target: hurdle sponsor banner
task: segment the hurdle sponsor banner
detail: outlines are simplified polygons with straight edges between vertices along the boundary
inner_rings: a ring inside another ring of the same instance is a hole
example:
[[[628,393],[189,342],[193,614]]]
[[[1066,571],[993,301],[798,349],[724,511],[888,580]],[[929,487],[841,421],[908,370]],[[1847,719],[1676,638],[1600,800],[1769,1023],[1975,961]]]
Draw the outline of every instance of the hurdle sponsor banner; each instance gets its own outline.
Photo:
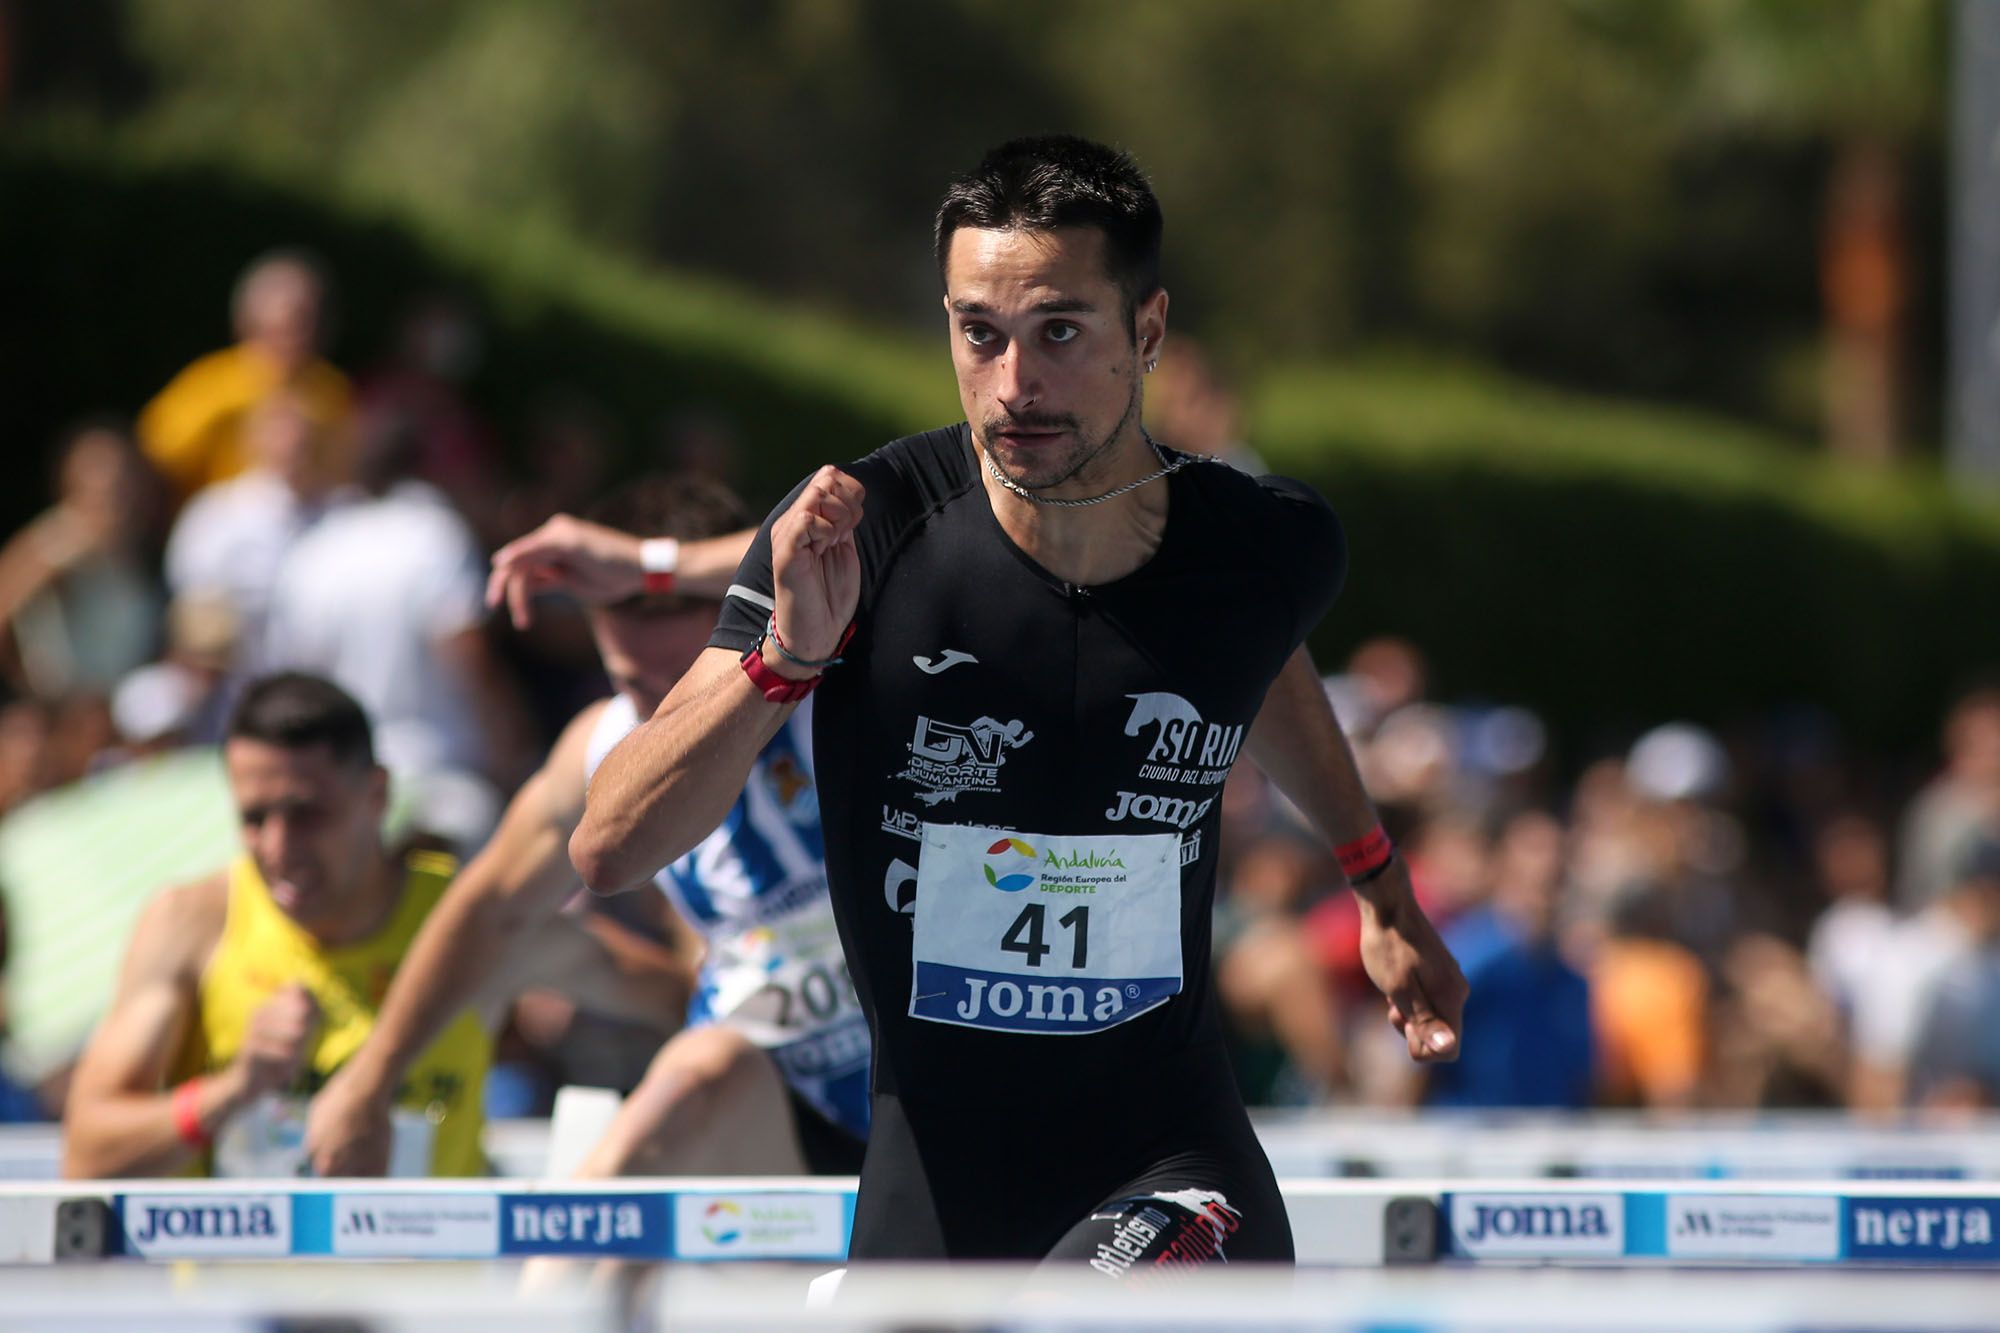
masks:
[[[842,1259],[847,1251],[850,1212],[849,1197],[838,1192],[718,1194],[687,1193],[674,1196],[674,1244],[676,1257],[686,1259]]]
[[[1546,1192],[1448,1192],[1442,1197],[1450,1254],[1471,1259],[1528,1259],[1617,1258],[1626,1255],[1626,1197],[1620,1193]]]
[[[2000,1197],[1952,1196],[1884,1196],[1850,1195],[1844,1200],[1846,1217],[1845,1258],[1861,1260],[1992,1265],[2000,1261],[2000,1241],[1996,1241],[1995,1227],[2000,1218]]]
[[[670,1259],[667,1194],[593,1193],[529,1193],[500,1195],[499,1252],[504,1255],[559,1255]]]
[[[1663,1246],[1665,1256],[1672,1259],[1786,1261],[1817,1262],[1837,1260],[1841,1253],[1841,1200],[1832,1195],[1779,1195],[1691,1193],[1667,1195]]]
[[[428,1193],[424,1194],[331,1194],[330,1254],[343,1257],[491,1258],[499,1253],[500,1199],[497,1194]]]
[[[116,1209],[125,1253],[149,1259],[290,1257],[293,1250],[293,1196],[284,1193],[234,1194],[204,1192],[184,1194],[153,1193],[116,1195]]]

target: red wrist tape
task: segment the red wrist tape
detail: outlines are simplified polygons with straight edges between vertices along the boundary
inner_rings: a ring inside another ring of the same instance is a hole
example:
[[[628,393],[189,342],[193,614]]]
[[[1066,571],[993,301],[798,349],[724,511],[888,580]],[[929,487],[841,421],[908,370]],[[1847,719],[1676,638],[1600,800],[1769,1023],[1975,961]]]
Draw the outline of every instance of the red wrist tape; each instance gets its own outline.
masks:
[[[1351,880],[1359,876],[1365,876],[1387,864],[1394,851],[1393,843],[1379,823],[1372,830],[1361,838],[1335,847],[1335,854],[1344,874]]]
[[[170,1102],[175,1131],[182,1142],[193,1148],[204,1149],[210,1145],[211,1137],[201,1123],[199,1101],[204,1079],[196,1075],[175,1088]]]

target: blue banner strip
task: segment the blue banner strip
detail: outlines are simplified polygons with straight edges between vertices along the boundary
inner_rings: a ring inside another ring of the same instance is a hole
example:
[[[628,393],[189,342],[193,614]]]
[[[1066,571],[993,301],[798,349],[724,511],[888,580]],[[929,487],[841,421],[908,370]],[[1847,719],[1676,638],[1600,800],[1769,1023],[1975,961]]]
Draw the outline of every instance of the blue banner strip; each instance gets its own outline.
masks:
[[[332,1238],[335,1197],[332,1193],[303,1193],[294,1196],[293,1219],[293,1255],[298,1256],[324,1256],[333,1254]]]
[[[1627,1257],[1667,1258],[1667,1197],[1660,1193],[1628,1193],[1624,1194],[1625,1206],[1625,1247]]]

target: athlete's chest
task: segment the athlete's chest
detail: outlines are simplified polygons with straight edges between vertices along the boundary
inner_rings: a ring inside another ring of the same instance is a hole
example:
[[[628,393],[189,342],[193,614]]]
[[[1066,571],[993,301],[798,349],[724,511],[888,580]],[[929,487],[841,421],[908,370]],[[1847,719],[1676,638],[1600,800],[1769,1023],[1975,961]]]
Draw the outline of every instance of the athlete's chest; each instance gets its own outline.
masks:
[[[1231,571],[1184,559],[1160,561],[1130,578],[1100,589],[1071,589],[1055,583],[998,540],[915,543],[880,582],[842,690],[868,717],[855,758],[885,784],[884,826],[995,821],[1022,828],[1057,818],[1069,829],[1189,830],[1212,809],[1286,649],[1281,623]]]

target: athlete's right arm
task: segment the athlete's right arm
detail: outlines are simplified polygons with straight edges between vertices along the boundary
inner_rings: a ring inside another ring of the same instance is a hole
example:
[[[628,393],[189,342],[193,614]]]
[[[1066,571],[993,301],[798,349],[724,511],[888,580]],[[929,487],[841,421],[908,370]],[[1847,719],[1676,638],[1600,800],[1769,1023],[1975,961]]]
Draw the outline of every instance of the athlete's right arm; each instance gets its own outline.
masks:
[[[590,784],[584,816],[570,842],[571,859],[591,890],[609,894],[634,886],[693,847],[723,820],[744,786],[756,757],[795,706],[769,702],[747,676],[736,652],[712,647],[702,654],[649,720],[626,737],[606,758]],[[860,566],[854,535],[862,517],[864,489],[857,479],[829,465],[816,472],[770,528],[772,583],[779,636],[795,656],[814,661],[834,657],[859,604]],[[766,645],[764,663],[780,675],[801,680],[813,673],[795,667]]]
[[[380,1175],[387,1169],[390,1146],[390,1106],[407,1070],[461,1010],[485,997],[498,975],[518,960],[518,951],[556,916],[577,886],[564,849],[581,809],[586,746],[601,709],[592,705],[572,720],[542,766],[512,798],[493,837],[473,860],[463,867],[426,919],[394,975],[367,1040],[320,1089],[307,1114],[306,1145],[321,1176]]]
[[[218,877],[168,890],[150,901],[135,924],[110,1008],[79,1062],[65,1109],[61,1171],[67,1178],[103,1178],[164,1175],[184,1167],[201,1149],[181,1133],[188,1113],[209,1136],[257,1094],[287,1084],[303,1059],[318,1016],[302,987],[285,987],[254,1014],[240,1054],[228,1067],[195,1083],[189,1106],[175,1107],[175,1091],[163,1087],[198,1012],[199,977],[220,936],[226,911],[227,882]]]

